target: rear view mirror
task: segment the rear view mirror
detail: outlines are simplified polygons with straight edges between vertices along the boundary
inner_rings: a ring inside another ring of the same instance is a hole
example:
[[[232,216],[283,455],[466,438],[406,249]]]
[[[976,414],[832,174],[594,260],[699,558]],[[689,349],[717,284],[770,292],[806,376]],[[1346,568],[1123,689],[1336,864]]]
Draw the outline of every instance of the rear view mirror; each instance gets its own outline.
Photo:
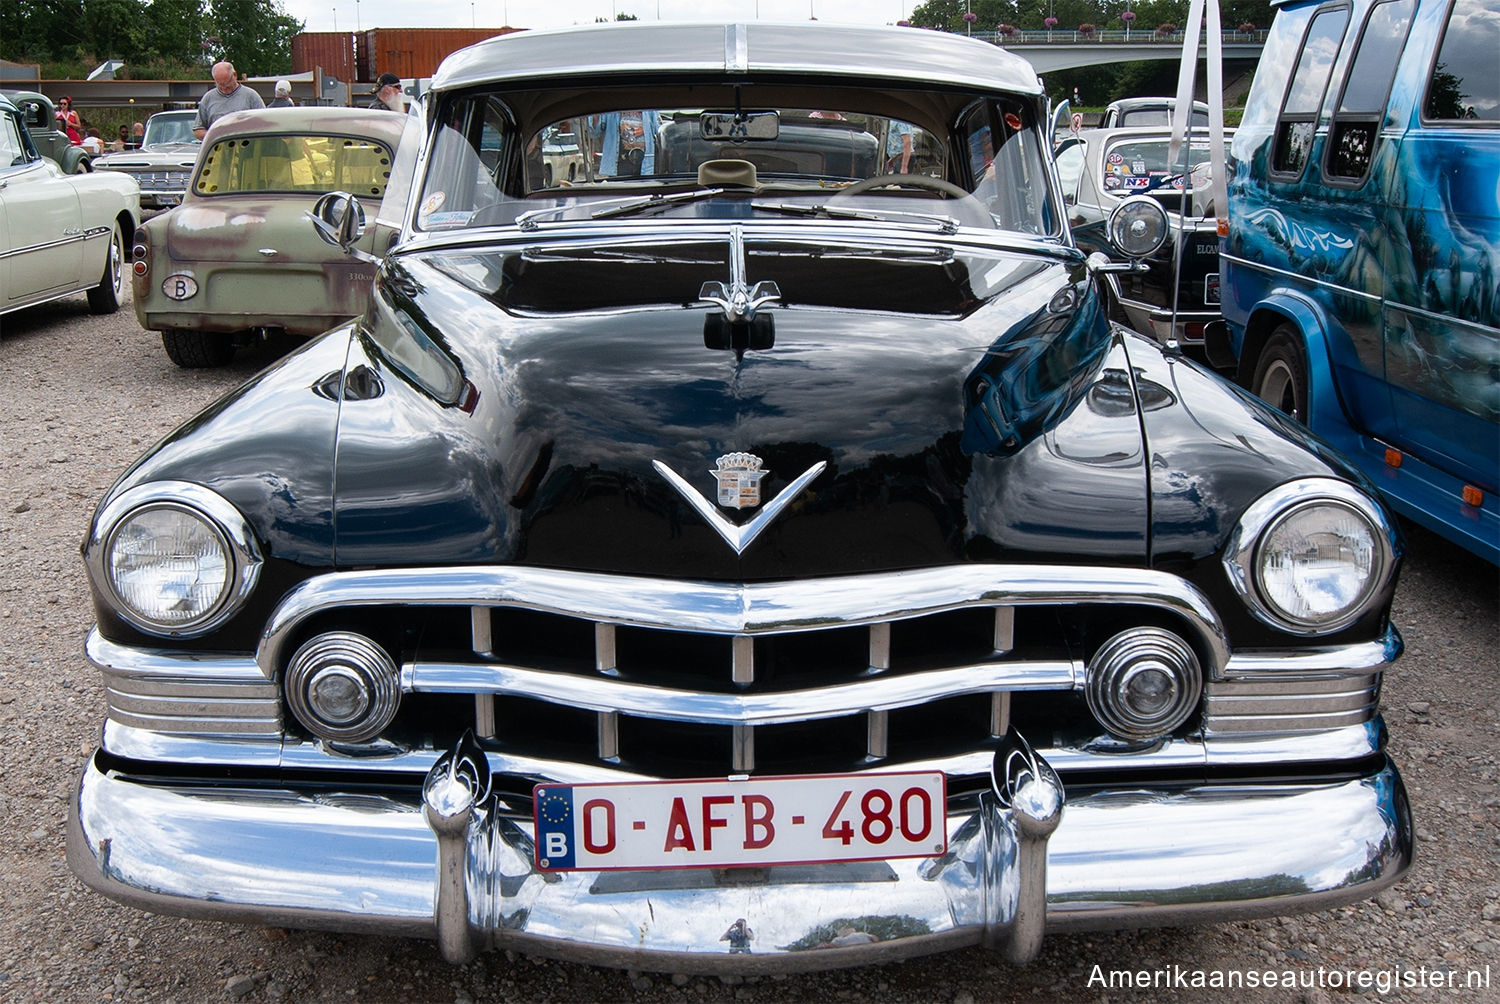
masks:
[[[339,247],[347,252],[364,234],[366,219],[362,205],[357,198],[350,194],[341,192],[332,192],[321,197],[315,204],[311,214],[312,220],[319,235],[328,244]]]
[[[706,140],[753,141],[776,140],[779,135],[779,113],[775,111],[733,113],[725,112],[705,112],[699,115],[700,136]]]

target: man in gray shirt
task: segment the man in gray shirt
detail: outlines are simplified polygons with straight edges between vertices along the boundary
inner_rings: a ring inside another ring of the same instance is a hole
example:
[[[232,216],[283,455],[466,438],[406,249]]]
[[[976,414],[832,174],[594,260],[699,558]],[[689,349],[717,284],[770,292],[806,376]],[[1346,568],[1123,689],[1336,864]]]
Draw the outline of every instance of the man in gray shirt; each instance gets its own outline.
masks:
[[[263,108],[265,103],[254,90],[239,83],[234,67],[228,61],[220,61],[211,68],[216,88],[207,92],[198,102],[194,134],[200,140],[216,120],[227,114],[238,111]]]

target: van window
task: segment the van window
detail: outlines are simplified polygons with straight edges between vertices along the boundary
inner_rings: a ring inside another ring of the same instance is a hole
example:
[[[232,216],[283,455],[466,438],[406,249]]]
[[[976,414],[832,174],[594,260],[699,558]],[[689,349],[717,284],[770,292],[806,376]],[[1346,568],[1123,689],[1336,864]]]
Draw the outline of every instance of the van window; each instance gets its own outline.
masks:
[[[1405,43],[1415,5],[1413,0],[1388,0],[1373,6],[1367,18],[1332,121],[1324,174],[1334,184],[1362,181],[1369,170],[1399,57]]]
[[[1457,0],[1453,6],[1427,89],[1423,115],[1428,120],[1461,122],[1475,124],[1500,122],[1500,76],[1496,64],[1500,46],[1500,11],[1492,6],[1492,0]]]
[[[1272,171],[1279,174],[1300,175],[1307,163],[1323,98],[1349,17],[1349,8],[1342,6],[1319,11],[1310,25],[1284,101],[1276,132],[1272,160]]]

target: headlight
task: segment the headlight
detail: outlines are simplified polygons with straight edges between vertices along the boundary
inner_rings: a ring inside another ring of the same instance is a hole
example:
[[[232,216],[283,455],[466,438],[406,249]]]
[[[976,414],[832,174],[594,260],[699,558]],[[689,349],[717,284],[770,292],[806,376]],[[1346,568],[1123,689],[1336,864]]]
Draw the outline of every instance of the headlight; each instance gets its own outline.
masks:
[[[1382,510],[1361,492],[1346,483],[1324,479],[1307,479],[1278,487],[1252,505],[1243,516],[1225,558],[1225,568],[1241,596],[1258,619],[1282,630],[1309,636],[1336,632],[1357,620],[1385,595],[1396,565],[1395,535]]]
[[[208,632],[230,618],[252,591],[262,565],[259,549],[246,521],[230,503],[205,487],[181,482],[156,482],[129,490],[106,506],[96,519],[93,532],[85,546],[85,560],[97,585],[120,616],[146,633],[175,637],[190,637]]]
[[[1169,233],[1169,219],[1161,203],[1147,195],[1135,195],[1124,200],[1111,212],[1107,222],[1107,232],[1110,244],[1130,258],[1144,258],[1156,252],[1165,242]]]

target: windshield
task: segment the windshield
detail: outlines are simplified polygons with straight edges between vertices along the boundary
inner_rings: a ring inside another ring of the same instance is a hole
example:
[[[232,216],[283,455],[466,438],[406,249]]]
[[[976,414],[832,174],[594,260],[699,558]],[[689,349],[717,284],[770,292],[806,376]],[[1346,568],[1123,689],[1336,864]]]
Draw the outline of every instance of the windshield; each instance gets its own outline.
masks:
[[[1206,139],[1197,137],[1191,141],[1185,158],[1180,156],[1177,164],[1171,166],[1168,161],[1169,140],[1165,138],[1123,140],[1109,146],[1105,155],[1103,186],[1110,195],[1122,196],[1161,187],[1181,190],[1183,186],[1182,175],[1189,175],[1210,161],[1210,148]],[[1226,163],[1228,158],[1230,136],[1225,139]]]
[[[637,216],[716,218],[770,216],[902,220],[943,227],[976,226],[1056,236],[1044,150],[1030,104],[1011,98],[784,86],[765,89],[710,83],[698,87],[464,94],[442,102],[415,225],[433,231],[497,225],[536,226]],[[804,100],[749,104],[760,95]],[[552,114],[530,115],[532,108],[552,110]]]
[[[194,143],[200,142],[193,134],[193,126],[196,116],[195,111],[182,114],[164,115],[153,115],[147,121],[142,146]]]
[[[235,137],[217,142],[204,155],[192,188],[199,197],[256,192],[316,192],[343,191],[375,199],[382,198],[391,173],[391,151],[384,145],[368,139],[336,136],[279,134]]]

